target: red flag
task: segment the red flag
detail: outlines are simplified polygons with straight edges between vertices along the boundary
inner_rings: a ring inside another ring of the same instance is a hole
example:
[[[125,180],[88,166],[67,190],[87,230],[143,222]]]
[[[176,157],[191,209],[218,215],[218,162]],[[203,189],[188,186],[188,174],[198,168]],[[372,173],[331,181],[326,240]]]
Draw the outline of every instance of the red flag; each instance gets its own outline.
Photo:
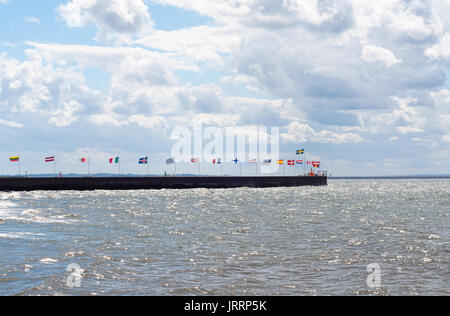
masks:
[[[287,166],[295,166],[295,161],[293,160],[288,160],[287,164],[289,165]]]
[[[82,163],[86,163],[87,159],[85,158],[81,158],[80,161]]]

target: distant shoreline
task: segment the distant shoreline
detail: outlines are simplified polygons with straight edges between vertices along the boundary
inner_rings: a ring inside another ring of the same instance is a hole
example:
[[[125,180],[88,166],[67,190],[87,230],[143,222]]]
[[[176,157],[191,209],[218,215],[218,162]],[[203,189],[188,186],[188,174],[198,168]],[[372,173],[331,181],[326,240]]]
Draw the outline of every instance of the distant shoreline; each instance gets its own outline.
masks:
[[[450,175],[426,175],[422,176],[418,175],[420,176],[329,176],[328,179],[331,180],[381,180],[386,179],[384,180],[405,179],[419,179],[417,180],[424,179],[450,179]]]

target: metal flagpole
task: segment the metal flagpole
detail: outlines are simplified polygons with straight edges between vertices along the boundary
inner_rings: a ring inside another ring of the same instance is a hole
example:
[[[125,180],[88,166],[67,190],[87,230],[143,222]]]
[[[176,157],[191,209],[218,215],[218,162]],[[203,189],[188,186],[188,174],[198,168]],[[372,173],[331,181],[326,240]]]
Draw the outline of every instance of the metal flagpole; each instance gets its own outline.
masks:
[[[148,176],[150,176],[150,170],[149,161],[148,160],[150,159],[147,158],[147,162]]]
[[[56,178],[56,158],[53,160],[54,164],[54,175]]]
[[[88,176],[90,176],[90,157],[88,157]]]
[[[19,155],[19,178],[21,175],[21,159]]]

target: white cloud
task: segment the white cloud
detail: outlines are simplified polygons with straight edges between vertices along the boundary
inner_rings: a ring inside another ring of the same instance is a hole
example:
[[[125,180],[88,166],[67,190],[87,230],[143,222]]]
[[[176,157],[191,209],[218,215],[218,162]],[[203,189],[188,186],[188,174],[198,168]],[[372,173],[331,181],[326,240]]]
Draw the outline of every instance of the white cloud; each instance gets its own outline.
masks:
[[[362,137],[356,134],[338,131],[334,132],[326,130],[323,130],[319,132],[314,130],[313,128],[306,124],[298,122],[293,122],[287,126],[287,133],[282,133],[282,139],[288,142],[296,143],[301,142],[333,143],[335,144],[350,143],[360,143],[364,141]]]
[[[442,141],[448,143],[450,143],[450,134],[446,135],[445,134],[442,138]]]
[[[73,0],[63,5],[60,5],[57,10],[66,22],[69,27],[81,27],[90,24],[95,24],[99,31],[98,38],[100,39],[104,38],[109,39],[123,35],[142,35],[147,33],[152,30],[153,24],[147,5],[141,0]]]
[[[13,121],[8,121],[1,119],[0,120],[0,125],[6,126],[7,127],[18,128],[22,128],[25,127],[21,124]]]
[[[439,43],[429,48],[425,51],[425,55],[430,58],[436,60],[450,60],[450,33],[446,33],[442,38],[441,36]]]
[[[396,128],[396,130],[401,134],[418,133],[422,133],[425,131],[422,129],[417,127],[407,126],[401,126]]]
[[[31,16],[26,17],[24,18],[27,22],[32,23],[39,24],[41,23],[39,19],[35,17]]]
[[[397,59],[393,53],[389,50],[384,48],[370,45],[367,45],[363,47],[361,57],[364,61],[371,63],[378,62],[382,63],[389,67],[399,63],[401,62],[401,60]]]

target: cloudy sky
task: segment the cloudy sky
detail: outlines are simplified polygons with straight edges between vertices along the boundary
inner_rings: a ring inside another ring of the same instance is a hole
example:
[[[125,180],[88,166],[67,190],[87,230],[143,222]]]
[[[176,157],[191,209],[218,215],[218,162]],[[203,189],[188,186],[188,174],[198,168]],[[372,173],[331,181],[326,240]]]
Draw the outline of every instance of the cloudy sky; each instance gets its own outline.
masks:
[[[174,126],[189,126],[196,119],[203,119],[209,126],[248,128],[254,126],[280,126],[283,153],[294,153],[300,144],[307,150],[308,158],[321,160],[323,167],[335,175],[365,175],[450,173],[450,2],[438,0],[177,0],[0,0],[0,174],[14,174],[17,166],[7,161],[10,155],[21,154],[23,169],[32,173],[51,171],[42,161],[44,155],[57,154],[59,170],[81,172],[85,169],[77,161],[81,156],[90,155],[95,171],[108,171],[107,157],[120,155],[127,172],[139,172],[136,157],[151,154],[156,170],[160,160],[167,158],[174,143],[170,138]]]

